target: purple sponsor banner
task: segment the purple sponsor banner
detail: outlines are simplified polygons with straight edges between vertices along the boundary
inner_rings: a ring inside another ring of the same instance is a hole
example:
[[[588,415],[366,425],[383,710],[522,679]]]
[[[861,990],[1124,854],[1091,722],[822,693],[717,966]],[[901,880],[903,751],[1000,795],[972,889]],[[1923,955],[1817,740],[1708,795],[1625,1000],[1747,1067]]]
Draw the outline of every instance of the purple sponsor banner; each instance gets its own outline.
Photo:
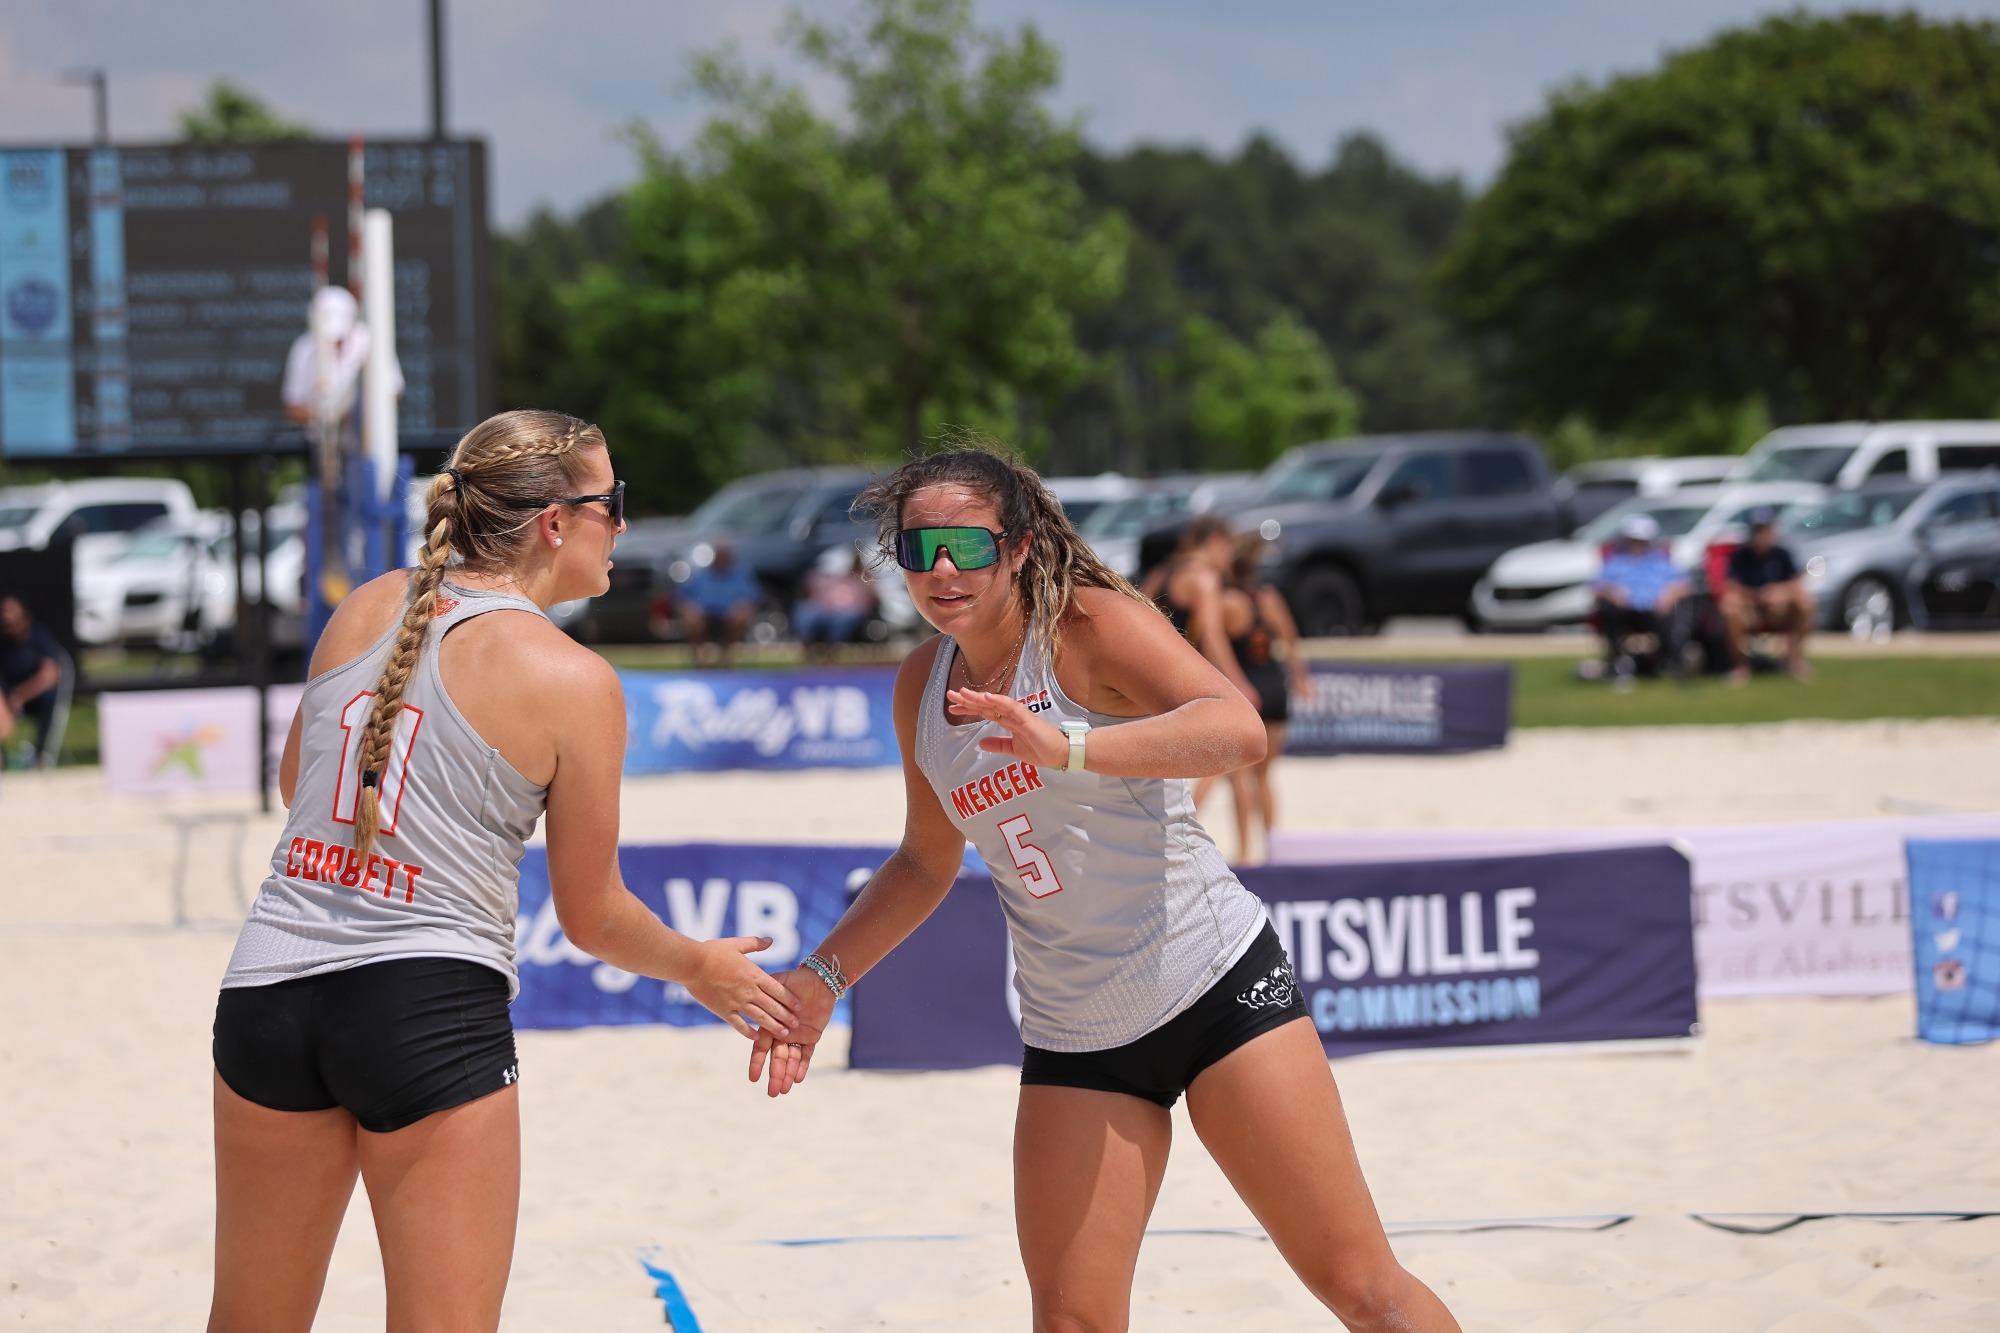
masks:
[[[1244,882],[1262,897],[1293,962],[1305,1005],[1330,1056],[1408,1048],[1678,1038],[1698,1032],[1688,861],[1671,847],[1639,847],[1465,860],[1260,868],[1244,872]],[[964,874],[929,920],[855,989],[851,1063],[862,1068],[954,1068],[1019,1062],[1021,1044],[1008,1001],[1011,972],[1005,926],[988,879]]]
[[[1689,862],[1670,847],[1639,847],[1482,859],[1324,866],[1266,866],[1243,872],[1244,882],[1262,897],[1289,953],[1309,1013],[1330,1055],[1426,1047],[1683,1038],[1698,1032]]]
[[[1311,692],[1292,696],[1286,751],[1304,756],[1355,753],[1452,753],[1504,746],[1511,725],[1512,667],[1504,665],[1430,665],[1314,662],[1311,666]]]
[[[905,1069],[951,1069],[1021,1063],[1022,1042],[1012,1009],[1012,966],[1006,926],[993,883],[984,868],[963,870],[934,913],[902,944],[879,963],[846,997],[853,1010],[849,1065],[856,1068]]]
[[[773,938],[772,948],[750,957],[770,972],[787,969],[829,932],[846,908],[851,895],[891,853],[888,847],[695,844],[621,845],[617,856],[624,882],[642,902],[671,927],[696,939],[762,935]],[[521,988],[512,1010],[517,1028],[570,1028],[594,1025],[652,1024],[697,1025],[721,1022],[678,985],[636,976],[601,962],[576,947],[563,934],[550,891],[545,848],[531,846],[521,862],[515,944]]]

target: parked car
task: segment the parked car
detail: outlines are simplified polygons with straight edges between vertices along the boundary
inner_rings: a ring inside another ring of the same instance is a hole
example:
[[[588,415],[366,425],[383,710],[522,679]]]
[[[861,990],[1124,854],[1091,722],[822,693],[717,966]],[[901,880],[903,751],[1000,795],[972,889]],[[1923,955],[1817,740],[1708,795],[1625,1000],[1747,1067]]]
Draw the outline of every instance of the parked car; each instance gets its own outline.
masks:
[[[1740,460],[1732,456],[1689,456],[1668,458],[1654,457],[1609,459],[1580,464],[1566,471],[1555,483],[1555,493],[1571,531],[1575,531],[1615,505],[1638,496],[1664,496],[1684,487],[1719,483],[1727,478]]]
[[[282,499],[265,512],[271,530],[264,557],[269,579],[268,630],[272,647],[280,651],[295,651],[304,647],[305,507],[300,500]],[[196,631],[197,646],[206,651],[217,651],[231,645],[236,635],[237,571],[234,559],[235,536],[226,526],[208,545],[202,565],[201,602]],[[258,564],[258,512],[244,513],[244,581],[246,598],[257,599],[265,574]]]
[[[629,520],[627,530],[617,540],[608,577],[609,589],[598,597],[555,604],[548,610],[553,623],[585,641],[636,642],[663,637],[667,627],[655,607],[670,560],[682,551],[687,533],[687,519],[651,517]]]
[[[712,559],[716,542],[725,540],[758,577],[767,594],[766,604],[752,628],[753,639],[772,639],[784,634],[787,613],[820,553],[841,542],[875,543],[874,526],[851,516],[851,507],[872,476],[861,469],[831,467],[786,470],[745,478],[724,487],[690,515],[653,563],[658,572],[653,582],[656,633],[668,637],[679,633],[673,621],[673,589]]]
[[[1162,521],[1192,512],[1196,494],[1212,483],[1212,479],[1199,476],[1169,477],[1140,484],[1133,494],[1097,505],[1077,527],[1080,534],[1102,561],[1115,571],[1131,579],[1138,573],[1141,539],[1146,530]]]
[[[2000,630],[2000,510],[1990,510],[1984,515],[1970,514],[1927,535],[1926,550],[1912,567],[1905,581],[1905,602],[1914,626],[1931,630],[1964,629]]]
[[[108,638],[87,637],[112,633],[101,616],[86,620],[86,599],[96,594],[85,575],[119,555],[141,528],[164,519],[193,522],[198,510],[186,483],[168,478],[91,478],[0,489],[0,550],[45,549],[53,542],[70,541],[77,614],[74,630],[81,643],[109,642]]]
[[[1941,421],[1855,422],[1784,427],[1767,434],[1740,460],[1735,479],[1756,481],[1805,480],[1850,490],[1872,481],[1908,480],[1926,483],[1944,474],[2000,466],[2000,421]]]
[[[1136,495],[1144,488],[1144,483],[1115,472],[1107,472],[1093,476],[1059,476],[1043,478],[1043,484],[1061,504],[1072,525],[1079,528],[1100,506]]]
[[[1691,486],[1655,499],[1635,498],[1608,510],[1568,538],[1535,543],[1506,552],[1481,576],[1472,593],[1471,618],[1476,627],[1495,630],[1537,631],[1584,622],[1594,607],[1593,585],[1601,569],[1603,553],[1627,515],[1643,513],[1657,521],[1677,565],[1693,574],[1700,572],[1707,547],[1723,533],[1740,530],[1752,509],[1820,500],[1826,489],[1807,482]]]
[[[1927,486],[1909,483],[1879,484],[1833,495],[1820,503],[1793,507],[1781,519],[1781,529],[1803,571],[1804,585],[1816,600],[1816,625],[1825,630],[1843,630],[1859,638],[1881,638],[1911,621],[1906,585],[1914,567],[1952,530],[1990,524],[2000,513],[2000,472],[1947,478]]]
[[[1364,633],[1392,616],[1410,614],[1466,615],[1470,590],[1482,572],[1506,549],[1555,536],[1560,529],[1552,476],[1537,442],[1521,435],[1482,432],[1440,432],[1374,436],[1294,448],[1266,470],[1255,497],[1222,510],[1240,530],[1257,530],[1269,539],[1265,566],[1306,636]],[[1150,529],[1142,543],[1142,569],[1171,553],[1184,519]]]
[[[112,557],[140,528],[167,517],[192,520],[197,511],[191,491],[183,481],[161,478],[93,478],[0,489],[0,550],[45,549],[52,541],[73,540],[77,564]]]
[[[202,580],[208,547],[227,527],[227,516],[215,511],[199,511],[191,517],[163,516],[138,531],[117,555],[74,570],[76,634],[81,644],[147,646],[179,651],[195,647],[202,603]]]

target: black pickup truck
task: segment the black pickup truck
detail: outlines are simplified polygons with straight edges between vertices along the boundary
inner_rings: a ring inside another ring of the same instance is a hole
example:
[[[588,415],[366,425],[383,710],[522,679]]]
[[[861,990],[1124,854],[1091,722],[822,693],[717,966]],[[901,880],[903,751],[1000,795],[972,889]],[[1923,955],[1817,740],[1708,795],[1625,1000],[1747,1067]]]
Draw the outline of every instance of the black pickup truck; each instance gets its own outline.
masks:
[[[1537,441],[1516,433],[1440,432],[1369,436],[1294,448],[1270,467],[1258,493],[1225,511],[1238,532],[1259,531],[1267,538],[1266,574],[1285,596],[1303,635],[1318,636],[1364,634],[1394,615],[1470,615],[1470,589],[1493,561],[1507,549],[1560,535],[1563,529],[1552,473]],[[1171,554],[1185,519],[1149,530],[1142,546],[1141,565],[1148,568]]]

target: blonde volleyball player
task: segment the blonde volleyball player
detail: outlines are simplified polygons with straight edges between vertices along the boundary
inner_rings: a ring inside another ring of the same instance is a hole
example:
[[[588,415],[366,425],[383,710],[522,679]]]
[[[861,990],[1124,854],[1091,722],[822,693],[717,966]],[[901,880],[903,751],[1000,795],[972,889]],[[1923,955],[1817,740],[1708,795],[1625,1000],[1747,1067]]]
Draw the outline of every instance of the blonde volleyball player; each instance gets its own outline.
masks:
[[[358,1173],[370,1195],[385,1271],[389,1330],[496,1328],[512,1252],[519,1187],[518,1073],[508,1006],[517,985],[512,950],[518,862],[537,821],[546,812],[549,873],[561,927],[576,945],[624,970],[678,982],[740,1030],[783,1029],[793,1016],[785,991],[744,956],[771,943],[754,938],[695,942],[668,929],[622,886],[615,853],[626,714],[613,670],[551,625],[542,612],[555,602],[604,592],[624,497],[597,428],[555,412],[518,411],[495,416],[467,433],[428,495],[421,563],[370,582],[342,603],[319,642],[280,766],[290,817],[223,981],[214,1028],[217,1231],[211,1331],[274,1333],[311,1327],[336,1234]]]
[[[791,1041],[760,1035],[749,1068],[754,1081],[767,1060],[771,1096],[801,1081],[835,997],[917,928],[950,888],[969,840],[991,868],[1012,936],[1025,1046],[1014,1150],[1017,1230],[1040,1332],[1125,1329],[1136,1258],[1169,1154],[1171,1104],[1185,1091],[1195,1130],[1295,1272],[1350,1330],[1456,1330],[1452,1315],[1393,1255],[1362,1176],[1333,1079],[1277,938],[1194,816],[1187,779],[1234,770],[1264,754],[1265,728],[1243,694],[1085,546],[1035,474],[982,449],[956,449],[909,463],[868,492],[918,608],[942,633],[905,660],[894,693],[908,797],[904,839],[817,951],[784,977],[801,1015]]]

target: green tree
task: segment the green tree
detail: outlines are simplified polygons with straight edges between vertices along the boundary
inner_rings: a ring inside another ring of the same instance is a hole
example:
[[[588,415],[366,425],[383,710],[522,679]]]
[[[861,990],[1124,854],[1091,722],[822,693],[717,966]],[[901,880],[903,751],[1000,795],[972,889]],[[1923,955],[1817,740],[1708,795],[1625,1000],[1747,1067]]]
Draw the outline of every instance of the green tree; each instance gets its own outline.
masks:
[[[1262,468],[1292,445],[1352,434],[1360,415],[1355,397],[1339,383],[1332,361],[1317,336],[1287,309],[1263,328],[1253,346],[1244,344],[1201,315],[1189,317],[1183,328],[1183,345],[1178,359],[1189,386],[1189,417],[1195,436],[1205,445],[1205,461],[1209,466]]]
[[[668,432],[702,486],[745,461],[763,462],[911,448],[945,422],[995,425],[1031,445],[1037,405],[1068,389],[1092,369],[1075,336],[1076,312],[1115,296],[1122,278],[1123,230],[1114,219],[1091,216],[1070,168],[1078,149],[1076,130],[1044,105],[1058,74],[1056,52],[1029,26],[1010,36],[975,29],[968,0],[868,0],[852,28],[791,19],[787,40],[815,77],[842,92],[838,117],[817,111],[803,90],[751,72],[726,55],[699,61],[694,81],[717,109],[691,153],[678,157],[642,141],[643,177],[627,199],[624,248],[615,262],[591,268],[568,293],[581,347],[608,382],[607,409],[641,432]]]
[[[1072,467],[1149,470],[1220,462],[1193,426],[1188,383],[1160,349],[1177,343],[1186,320],[1198,315],[1248,343],[1288,310],[1318,337],[1358,401],[1360,429],[1393,430],[1473,425],[1486,415],[1487,393],[1471,349],[1428,284],[1428,273],[1455,233],[1467,201],[1455,179],[1429,179],[1402,164],[1371,134],[1343,137],[1326,167],[1308,172],[1272,140],[1253,136],[1234,157],[1217,158],[1201,150],[1142,146],[1120,155],[1085,155],[1077,176],[1091,202],[1124,215],[1132,229],[1127,285],[1115,302],[1081,320],[1083,343],[1107,368],[1062,403],[1054,425],[1059,451]]]
[[[315,137],[315,130],[305,123],[286,120],[259,97],[229,79],[218,79],[211,84],[204,105],[179,111],[177,119],[180,138],[192,142],[246,142],[307,139]]]
[[[1800,14],[1771,20],[1670,57],[1657,72],[1558,91],[1543,114],[1514,131],[1508,163],[1478,205],[1440,272],[1458,312],[1493,347],[1500,379],[1518,408],[1548,423],[1576,414],[1605,429],[1670,430],[1694,417],[1721,431],[1761,410],[1777,421],[1992,412],[2000,353],[2000,25],[1868,14],[1821,18]]]

